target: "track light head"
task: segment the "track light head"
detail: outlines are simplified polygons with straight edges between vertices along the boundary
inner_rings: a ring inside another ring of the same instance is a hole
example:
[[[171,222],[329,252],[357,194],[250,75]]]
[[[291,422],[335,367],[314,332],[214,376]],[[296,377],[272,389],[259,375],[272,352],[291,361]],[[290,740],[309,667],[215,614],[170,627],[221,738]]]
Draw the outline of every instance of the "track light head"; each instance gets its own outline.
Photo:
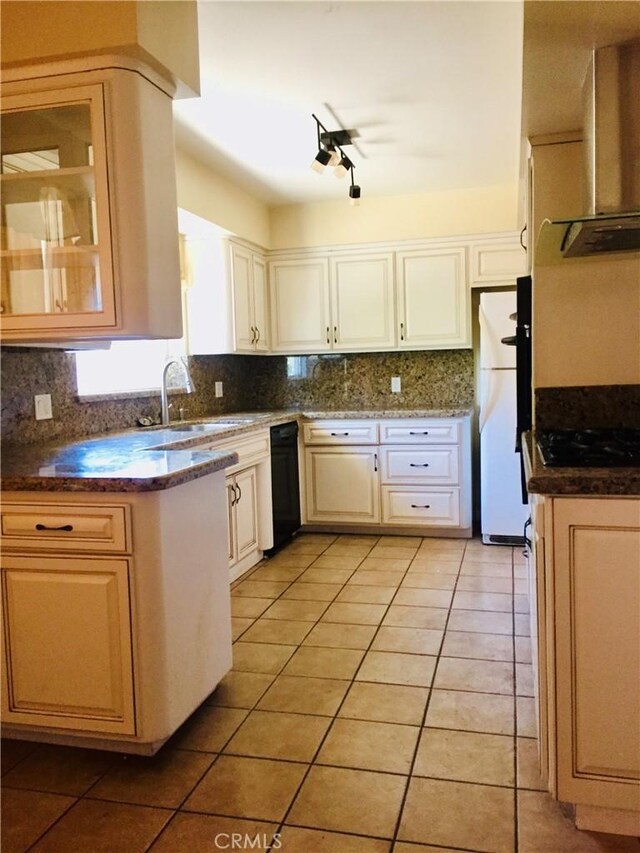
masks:
[[[339,163],[336,167],[334,171],[335,177],[340,178],[344,178],[353,167],[353,164],[350,160],[345,154],[341,152],[342,155]]]
[[[312,162],[310,168],[317,173],[322,173],[327,165],[329,164],[332,156],[329,151],[321,148]]]
[[[349,189],[350,205],[355,206],[360,205],[361,190],[360,186],[352,183]]]

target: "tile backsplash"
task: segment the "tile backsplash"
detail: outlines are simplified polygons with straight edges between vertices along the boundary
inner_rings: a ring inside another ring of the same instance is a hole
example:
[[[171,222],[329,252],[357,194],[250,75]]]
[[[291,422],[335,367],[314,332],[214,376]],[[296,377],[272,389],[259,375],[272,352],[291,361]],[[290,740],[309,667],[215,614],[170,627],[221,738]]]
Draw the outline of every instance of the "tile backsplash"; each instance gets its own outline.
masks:
[[[240,411],[287,408],[350,409],[441,408],[473,405],[474,394],[473,357],[471,350],[450,350],[293,357],[225,355],[191,357],[189,363],[196,390],[192,395],[171,394],[172,417],[177,419],[179,407],[184,407],[184,418],[191,419]],[[2,440],[13,445],[66,440],[133,427],[139,416],[159,417],[160,395],[84,401],[78,399],[74,355],[58,350],[2,348]],[[35,421],[33,395],[47,393],[52,395],[53,420]],[[391,376],[401,377],[402,393],[391,393]],[[223,381],[225,396],[216,399],[213,387],[216,381]]]

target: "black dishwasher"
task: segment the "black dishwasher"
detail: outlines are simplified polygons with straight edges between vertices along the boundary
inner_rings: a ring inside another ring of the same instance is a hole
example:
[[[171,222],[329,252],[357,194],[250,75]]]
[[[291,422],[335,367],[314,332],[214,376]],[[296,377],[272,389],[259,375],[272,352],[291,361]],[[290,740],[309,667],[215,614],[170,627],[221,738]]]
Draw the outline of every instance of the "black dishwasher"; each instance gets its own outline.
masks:
[[[273,516],[273,547],[264,553],[271,555],[300,528],[300,508],[298,462],[298,424],[294,421],[272,427],[270,431]]]

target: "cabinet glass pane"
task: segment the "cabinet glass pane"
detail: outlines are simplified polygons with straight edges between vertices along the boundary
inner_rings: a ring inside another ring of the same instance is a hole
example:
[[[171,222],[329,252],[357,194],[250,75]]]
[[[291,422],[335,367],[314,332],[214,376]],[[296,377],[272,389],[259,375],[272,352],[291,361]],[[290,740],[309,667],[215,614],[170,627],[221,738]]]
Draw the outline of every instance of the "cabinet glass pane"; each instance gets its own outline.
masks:
[[[89,102],[5,112],[2,123],[1,177],[2,187],[2,229],[1,236],[2,276],[1,311],[6,314],[35,314],[96,312],[102,310],[97,246],[98,242],[95,183],[93,160],[91,107]]]

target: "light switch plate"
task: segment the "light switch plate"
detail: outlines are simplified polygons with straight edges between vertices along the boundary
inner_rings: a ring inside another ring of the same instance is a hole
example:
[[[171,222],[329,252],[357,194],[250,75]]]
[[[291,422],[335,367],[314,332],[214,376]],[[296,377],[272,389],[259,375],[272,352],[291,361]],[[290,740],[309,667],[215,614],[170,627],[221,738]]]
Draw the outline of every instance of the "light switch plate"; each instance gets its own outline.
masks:
[[[219,398],[223,397],[223,382],[221,381],[216,381],[215,384],[215,398]]]
[[[52,419],[52,412],[51,395],[48,394],[34,395],[35,413],[35,419],[37,420]]]
[[[391,377],[391,391],[394,393],[401,393],[401,377]]]

